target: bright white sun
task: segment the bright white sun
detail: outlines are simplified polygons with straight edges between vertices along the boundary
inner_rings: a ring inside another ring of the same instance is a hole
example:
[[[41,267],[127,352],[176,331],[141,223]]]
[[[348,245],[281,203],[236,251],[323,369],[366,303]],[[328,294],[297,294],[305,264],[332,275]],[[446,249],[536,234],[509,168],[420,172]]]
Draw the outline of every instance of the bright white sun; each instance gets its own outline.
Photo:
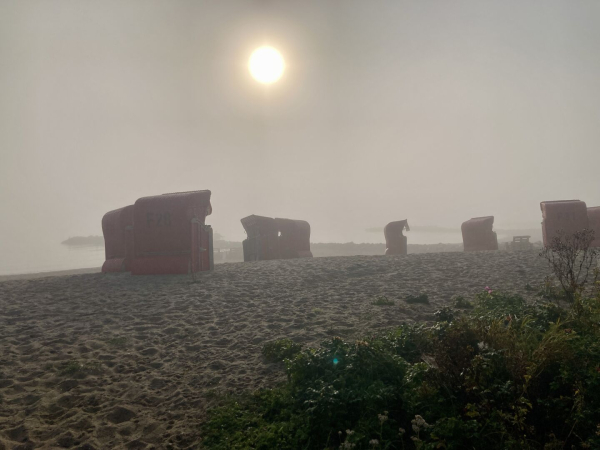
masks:
[[[257,49],[252,53],[249,62],[249,70],[254,79],[261,83],[268,84],[278,81],[282,75],[285,68],[285,63],[280,53],[274,48],[265,46]]]

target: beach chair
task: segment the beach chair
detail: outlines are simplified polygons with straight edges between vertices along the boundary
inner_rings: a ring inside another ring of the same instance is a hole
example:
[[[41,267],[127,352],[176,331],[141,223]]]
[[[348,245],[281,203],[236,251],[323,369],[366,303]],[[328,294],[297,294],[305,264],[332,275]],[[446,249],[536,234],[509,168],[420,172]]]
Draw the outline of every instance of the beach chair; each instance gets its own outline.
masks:
[[[594,231],[594,240],[591,245],[593,247],[600,247],[600,207],[589,207],[587,209],[589,225],[589,228]]]
[[[463,223],[461,227],[464,249],[465,252],[476,251],[487,251],[498,250],[497,234],[493,230],[494,216],[481,217],[473,218]]]
[[[120,272],[126,272],[130,270],[131,261],[133,256],[133,205],[114,210],[105,214],[102,219],[102,229],[104,238],[105,250],[105,261],[101,269],[103,273]]]
[[[265,216],[250,215],[240,220],[248,236],[243,242],[244,261],[250,261],[300,258],[313,256],[310,250],[310,226],[308,222],[301,220],[297,220],[265,217]]]
[[[205,224],[206,216],[210,215],[212,211],[210,200],[211,192],[207,190],[175,193],[139,198],[134,205],[134,256],[131,267],[133,275],[166,274],[191,274],[214,269],[212,228]]]
[[[565,201],[545,201],[540,203],[543,218],[542,225],[543,242],[545,247],[550,244],[560,230],[569,235],[582,230],[589,228],[588,210],[584,201],[576,200],[567,200]]]
[[[389,222],[384,228],[384,235],[386,242],[386,246],[385,255],[407,255],[407,237],[403,235],[403,230],[410,231],[410,229],[407,220]]]
[[[275,219],[268,217],[255,215],[251,215],[241,219],[241,222],[248,237],[242,242],[243,246],[244,261],[251,261],[279,259],[278,234],[277,226]]]

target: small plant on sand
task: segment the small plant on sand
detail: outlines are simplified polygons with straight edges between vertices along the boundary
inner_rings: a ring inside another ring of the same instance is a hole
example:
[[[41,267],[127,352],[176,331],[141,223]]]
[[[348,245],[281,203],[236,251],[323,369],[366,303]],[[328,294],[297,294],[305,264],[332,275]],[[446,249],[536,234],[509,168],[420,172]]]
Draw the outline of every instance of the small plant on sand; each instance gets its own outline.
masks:
[[[205,394],[205,398],[209,400],[217,399],[218,400],[223,399],[227,395],[225,392],[218,388],[212,388],[207,390]]]
[[[451,298],[451,301],[454,307],[460,309],[473,309],[473,304],[462,296],[460,295],[456,295]]]
[[[319,315],[317,314],[322,314],[323,312],[324,311],[320,308],[314,308],[311,310],[312,314]]]
[[[545,301],[553,302],[558,305],[562,302],[568,302],[565,292],[560,286],[557,286],[555,279],[552,277],[546,277],[544,281],[541,285],[536,295]]]
[[[280,362],[292,358],[302,350],[302,346],[287,338],[281,339],[264,344],[262,348],[262,354],[269,362]]]
[[[427,294],[425,293],[421,293],[417,295],[408,295],[405,300],[406,303],[413,304],[429,304],[429,299]]]
[[[394,306],[395,304],[394,300],[390,300],[386,297],[384,296],[380,296],[375,299],[371,304],[377,306]]]
[[[372,320],[375,319],[376,315],[375,313],[371,311],[367,311],[360,316],[359,320],[367,322]]]
[[[81,362],[72,360],[63,364],[59,369],[59,375],[64,376],[68,376],[75,377],[73,376],[84,377],[91,373],[95,373],[99,372],[101,367],[98,362],[88,362],[90,361]]]
[[[128,338],[123,336],[119,336],[110,339],[107,342],[109,346],[117,348],[121,348],[125,347],[128,341]]]

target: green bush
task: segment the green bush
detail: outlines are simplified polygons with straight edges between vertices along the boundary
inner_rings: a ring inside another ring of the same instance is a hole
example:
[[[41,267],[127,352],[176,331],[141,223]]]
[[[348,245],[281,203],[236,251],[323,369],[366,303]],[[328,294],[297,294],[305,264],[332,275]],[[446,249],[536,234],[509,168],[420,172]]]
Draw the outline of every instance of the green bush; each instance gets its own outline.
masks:
[[[451,298],[454,308],[463,309],[471,309],[473,308],[473,304],[462,296],[460,295],[456,295]]]
[[[211,410],[203,430],[205,447],[211,449],[273,448],[286,449],[382,448],[393,449],[466,449],[470,448],[511,449],[600,448],[600,298],[579,299],[579,310],[562,308],[544,300],[529,304],[519,296],[489,290],[476,296],[473,309],[460,316],[449,308],[440,310],[436,324],[405,325],[385,334],[350,343],[337,337],[323,342],[319,348],[308,348],[284,359],[288,381],[279,387],[229,399],[221,406]],[[274,346],[278,349],[289,348],[284,345]]]
[[[280,362],[293,357],[302,350],[302,346],[289,339],[281,339],[264,344],[262,348],[262,354],[269,362]]]
[[[429,304],[429,301],[428,296],[425,292],[417,295],[408,295],[405,300],[406,303],[413,304],[418,303],[425,304]]]
[[[371,304],[377,306],[394,306],[395,304],[394,300],[390,300],[386,297],[384,296],[380,296],[375,299]]]
[[[456,312],[453,308],[445,306],[444,306],[434,313],[434,315],[436,322],[452,322],[457,317],[457,313]]]

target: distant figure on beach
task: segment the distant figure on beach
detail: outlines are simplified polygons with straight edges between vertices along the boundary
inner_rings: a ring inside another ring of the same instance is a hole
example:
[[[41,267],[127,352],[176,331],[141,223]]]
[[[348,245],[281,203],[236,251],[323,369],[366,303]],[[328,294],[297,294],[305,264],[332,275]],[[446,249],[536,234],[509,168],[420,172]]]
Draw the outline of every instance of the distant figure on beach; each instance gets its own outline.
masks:
[[[307,221],[276,218],[255,215],[251,215],[240,220],[247,234],[247,239],[243,240],[244,261],[300,258],[313,256],[310,250],[310,225]]]
[[[588,209],[584,201],[576,200],[562,200],[560,201],[545,201],[540,203],[543,218],[542,225],[543,242],[545,246],[549,245],[561,229],[565,234],[570,235],[578,231],[589,228]]]
[[[465,252],[474,251],[485,251],[498,250],[497,234],[493,230],[494,216],[481,217],[473,218],[463,223],[461,227],[464,249]]]
[[[386,242],[386,248],[385,255],[407,255],[407,237],[403,235],[403,230],[410,231],[410,229],[407,220],[389,222],[384,229],[384,234]]]

